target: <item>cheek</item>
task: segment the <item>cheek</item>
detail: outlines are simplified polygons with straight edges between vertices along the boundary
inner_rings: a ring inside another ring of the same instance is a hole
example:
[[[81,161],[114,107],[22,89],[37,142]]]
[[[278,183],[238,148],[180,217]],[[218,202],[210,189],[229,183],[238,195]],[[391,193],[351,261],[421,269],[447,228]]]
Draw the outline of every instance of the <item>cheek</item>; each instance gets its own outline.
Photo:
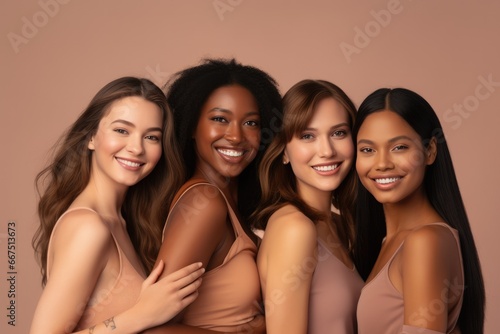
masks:
[[[356,159],[355,165],[357,173],[361,176],[361,175],[365,174],[365,173],[367,169],[367,162],[365,158],[361,157],[357,156],[359,157]]]
[[[290,145],[287,149],[288,157],[292,166],[297,164],[300,163],[305,163],[312,159],[313,155],[312,153],[313,151],[311,148],[303,145]]]
[[[346,141],[342,141],[338,146],[338,150],[337,148],[338,153],[341,153],[344,159],[353,161],[352,160],[354,157],[354,147],[353,143],[349,140],[344,140]]]
[[[259,130],[255,130],[257,131],[249,131],[246,136],[252,147],[257,148],[255,149],[259,148],[261,139],[261,131]]]
[[[96,151],[107,151],[111,152],[120,150],[123,146],[124,146],[120,140],[112,136],[107,136],[104,134],[97,134],[94,138],[94,146]]]
[[[425,162],[425,157],[423,153],[424,152],[416,151],[412,151],[414,152],[409,152],[409,154],[405,156],[400,158],[398,163],[401,169],[405,170],[406,171],[417,171],[421,169],[424,170],[426,165]]]
[[[160,145],[158,145],[154,147],[151,149],[150,157],[151,155],[151,161],[155,164],[159,161],[162,155],[163,151]]]

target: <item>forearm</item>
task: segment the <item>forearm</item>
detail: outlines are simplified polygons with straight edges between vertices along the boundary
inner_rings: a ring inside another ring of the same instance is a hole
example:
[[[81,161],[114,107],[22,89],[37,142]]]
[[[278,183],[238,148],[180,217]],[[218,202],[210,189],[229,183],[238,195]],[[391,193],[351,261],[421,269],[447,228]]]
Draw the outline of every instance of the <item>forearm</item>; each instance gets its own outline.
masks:
[[[135,320],[131,317],[123,313],[105,320],[102,322],[85,329],[80,330],[71,332],[73,334],[134,334],[138,333],[142,330],[147,327],[140,321]],[[49,327],[51,326],[38,326],[36,325],[30,329],[30,334],[44,334],[51,333],[55,334],[58,333],[67,333],[67,331],[50,330]]]
[[[172,324],[168,323],[154,328],[148,329],[140,334],[175,334],[179,333],[184,334],[208,334],[223,333],[227,334],[230,333],[239,334],[243,333],[248,334],[266,334],[266,329],[264,316],[260,315],[248,323],[235,327],[232,331],[226,332],[215,331],[196,327],[192,327],[187,325],[181,324]]]

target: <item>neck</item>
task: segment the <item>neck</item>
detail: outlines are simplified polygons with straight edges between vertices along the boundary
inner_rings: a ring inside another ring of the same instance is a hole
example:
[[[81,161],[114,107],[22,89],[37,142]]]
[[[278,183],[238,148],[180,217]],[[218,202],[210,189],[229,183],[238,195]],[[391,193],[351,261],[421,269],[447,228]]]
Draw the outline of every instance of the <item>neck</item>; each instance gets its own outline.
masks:
[[[110,182],[104,182],[104,180],[97,178],[92,175],[91,176],[88,184],[80,196],[83,204],[87,206],[90,206],[97,211],[100,215],[111,218],[114,221],[118,220],[121,221],[121,210],[128,188],[127,186],[121,186],[114,184],[110,184]]]
[[[317,189],[314,189],[302,187],[298,184],[297,186],[298,194],[303,201],[309,206],[314,209],[323,213],[324,213],[328,218],[332,210],[332,191],[321,191]]]
[[[212,169],[198,167],[195,170],[194,175],[193,173],[193,178],[201,178],[218,187],[224,194],[229,200],[235,203],[237,202],[237,178],[231,178],[225,177],[216,172]]]
[[[396,203],[387,203],[383,204],[383,208],[385,216],[387,234],[387,238],[389,238],[401,231],[412,229],[419,226],[442,220],[432,206],[425,194],[423,189],[421,189],[408,198]]]

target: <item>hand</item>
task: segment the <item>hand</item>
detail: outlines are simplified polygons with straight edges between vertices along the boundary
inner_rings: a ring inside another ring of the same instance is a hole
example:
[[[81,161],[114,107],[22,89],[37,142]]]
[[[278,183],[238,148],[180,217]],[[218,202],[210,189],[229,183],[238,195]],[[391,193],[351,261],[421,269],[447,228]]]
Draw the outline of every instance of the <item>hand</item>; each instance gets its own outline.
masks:
[[[164,268],[164,262],[160,261],[143,283],[140,295],[134,307],[137,311],[141,320],[141,315],[146,322],[147,328],[156,326],[165,323],[171,319],[197,298],[198,294],[197,290],[201,284],[201,276],[204,272],[201,263],[195,263],[180,269],[157,281]]]

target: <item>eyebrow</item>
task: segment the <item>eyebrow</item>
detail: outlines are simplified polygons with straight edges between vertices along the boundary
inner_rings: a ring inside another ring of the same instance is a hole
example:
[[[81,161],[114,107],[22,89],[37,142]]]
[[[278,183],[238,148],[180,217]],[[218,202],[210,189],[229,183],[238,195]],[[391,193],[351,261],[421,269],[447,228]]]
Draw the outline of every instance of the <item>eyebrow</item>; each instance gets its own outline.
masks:
[[[343,123],[342,123],[335,125],[330,128],[330,130],[338,128],[345,126],[349,127],[349,124],[345,122]],[[308,127],[303,130],[304,131],[317,131],[317,129],[316,128],[312,128]]]
[[[220,112],[230,114],[234,113],[231,110],[223,108],[217,107],[216,107],[209,110],[209,113],[214,112]],[[248,116],[255,115],[260,116],[260,113],[257,111],[251,111],[246,114],[246,116]]]
[[[388,141],[389,143],[393,143],[398,141],[401,140],[408,140],[413,142],[415,140],[407,136],[402,135],[389,139]],[[357,144],[366,144],[373,145],[374,143],[374,142],[368,139],[361,139],[357,141]]]
[[[119,119],[114,121],[110,124],[119,123],[135,128],[136,127],[134,123],[125,120]],[[156,131],[163,132],[161,128],[157,127],[152,127],[147,129],[146,128],[146,132]]]

